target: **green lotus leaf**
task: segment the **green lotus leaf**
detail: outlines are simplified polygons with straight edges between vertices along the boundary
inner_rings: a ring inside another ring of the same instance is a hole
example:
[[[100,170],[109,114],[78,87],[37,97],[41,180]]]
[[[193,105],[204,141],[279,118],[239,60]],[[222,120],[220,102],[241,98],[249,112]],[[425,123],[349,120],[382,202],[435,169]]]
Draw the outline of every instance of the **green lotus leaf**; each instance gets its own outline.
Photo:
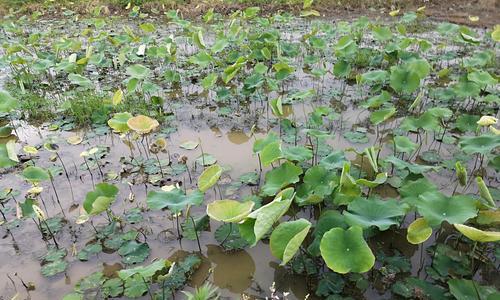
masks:
[[[118,271],[118,275],[120,279],[125,280],[134,275],[137,274],[141,275],[144,279],[148,280],[154,276],[158,272],[169,268],[172,264],[171,262],[165,259],[159,259],[154,262],[148,265],[144,266],[140,266],[133,268],[125,269]]]
[[[347,204],[357,197],[361,195],[361,188],[357,184],[353,177],[349,174],[350,172],[350,163],[345,161],[342,171],[338,191],[337,195],[335,197],[335,203],[339,205],[343,204]]]
[[[472,280],[462,279],[451,279],[447,281],[451,294],[458,300],[492,300],[500,298],[500,293],[494,287],[484,286],[479,285],[478,283]]]
[[[412,131],[416,132],[420,129],[427,131],[438,131],[441,127],[439,120],[435,115],[428,111],[427,111],[418,117],[406,117],[401,124],[400,128],[406,131]]]
[[[225,199],[227,200],[217,200],[207,205],[207,214],[213,219],[224,222],[234,223],[238,223],[244,219],[251,212],[253,207],[255,203],[251,201],[241,202],[234,200]]]
[[[383,200],[375,198],[362,198],[360,197],[349,203],[347,210],[343,212],[345,220],[350,226],[358,226],[364,229],[372,226],[376,226],[382,231],[387,230],[390,226],[399,224],[400,219],[405,215],[408,208],[407,206],[393,199],[387,200]]]
[[[204,68],[210,65],[214,60],[214,59],[211,55],[204,51],[201,51],[195,55],[191,56],[188,61],[192,64],[195,64],[203,68]]]
[[[462,132],[474,132],[477,128],[477,121],[479,121],[480,117],[481,116],[466,114],[459,114],[461,115],[457,117],[457,119],[455,123],[456,128]]]
[[[348,77],[351,72],[351,65],[346,61],[344,60],[340,60],[336,62],[334,66],[333,72],[336,77],[344,78]]]
[[[46,264],[42,266],[41,271],[44,276],[48,277],[56,275],[65,271],[68,265],[67,261],[61,260],[57,260]]]
[[[439,167],[423,165],[415,164],[404,161],[394,156],[388,156],[390,157],[386,157],[385,161],[388,162],[392,163],[396,168],[401,170],[406,169],[408,169],[411,173],[416,174],[421,174],[430,171],[435,171],[439,169]]]
[[[390,81],[390,85],[396,92],[400,93],[404,93],[408,94],[414,92],[419,87],[420,83],[420,78],[417,72],[415,72],[410,69],[399,66],[392,66],[391,69]]]
[[[127,67],[126,71],[127,75],[137,79],[144,79],[148,77],[151,71],[150,69],[140,64],[134,64],[134,65]]]
[[[418,148],[418,144],[415,143],[405,136],[395,136],[394,138],[394,142],[396,149],[396,151],[404,153],[410,154]]]
[[[155,210],[160,210],[167,207],[174,213],[178,213],[184,209],[189,205],[198,205],[202,203],[204,199],[204,194],[200,191],[195,191],[188,195],[184,194],[183,190],[176,189],[167,192],[163,191],[152,191],[148,193],[146,201],[149,208]]]
[[[477,153],[485,155],[490,153],[494,149],[500,147],[500,135],[494,135],[484,134],[480,136],[462,136],[460,139],[459,145],[464,152],[468,154],[472,154]]]
[[[16,143],[14,139],[8,139],[7,143],[0,142],[0,168],[6,168],[14,166],[19,162],[19,160],[16,153],[16,146],[15,148]]]
[[[448,197],[439,192],[426,192],[419,196],[419,199],[416,204],[419,214],[425,218],[430,227],[435,227],[439,226],[444,220],[451,224],[461,224],[474,217],[477,215],[476,200],[464,195],[459,195]]]
[[[363,185],[370,188],[374,188],[386,182],[388,177],[387,174],[388,173],[381,173],[377,174],[375,179],[371,181],[366,179],[362,178],[356,180],[356,184],[361,185]]]
[[[382,123],[392,117],[396,112],[396,108],[395,107],[391,107],[389,108],[381,109],[373,112],[371,113],[370,118],[371,123],[375,125]]]
[[[461,224],[453,224],[456,229],[464,235],[470,239],[477,242],[495,242],[500,241],[500,232],[496,231],[486,231],[480,230],[476,228]]]
[[[1,90],[0,91],[0,113],[8,113],[13,110],[17,108],[19,104],[17,100],[13,97],[7,91]]]
[[[489,72],[482,70],[478,70],[480,71],[474,71],[468,74],[467,76],[468,80],[469,80],[478,84],[479,85],[483,88],[489,85],[489,86],[493,86],[497,84],[497,80],[491,76]]]
[[[293,188],[287,188],[276,195],[274,200],[249,214],[245,220],[239,226],[241,236],[253,246],[266,234],[267,234],[272,227],[288,210],[295,195]]]
[[[323,235],[331,229],[337,227],[346,229],[350,226],[345,222],[345,217],[339,211],[335,210],[328,210],[323,212],[315,225],[313,233],[314,239],[313,241],[307,249],[310,254],[314,256],[320,256],[320,243]]]
[[[405,67],[407,70],[411,70],[413,72],[417,73],[420,79],[422,79],[429,75],[431,68],[430,64],[425,59],[419,58],[413,58],[406,62],[405,63]]]
[[[345,153],[342,151],[336,150],[338,151],[332,151],[329,155],[325,157],[320,160],[319,165],[323,165],[326,169],[330,170],[339,169],[343,168],[344,165],[347,160],[346,161]]]
[[[375,26],[372,31],[373,35],[375,38],[376,39],[383,42],[387,41],[391,39],[393,35],[389,27],[381,26]]]
[[[481,91],[481,86],[476,83],[477,82],[470,81],[466,79],[462,79],[456,84],[452,86],[452,90],[456,96],[457,97],[463,99],[470,97],[478,97]]]
[[[151,251],[147,243],[139,243],[134,240],[133,241],[129,241],[125,243],[118,249],[118,253],[122,258],[122,262],[126,264],[130,264],[141,263],[148,257]]]
[[[283,157],[291,161],[301,162],[306,161],[312,159],[313,155],[313,154],[312,150],[306,147],[302,146],[297,146],[293,147],[289,147],[282,150]]]
[[[282,260],[281,265],[284,265],[291,260],[298,250],[308,233],[311,226],[311,223],[305,219],[299,219],[299,220],[282,223],[272,232],[270,239],[270,245],[271,253],[276,257]]]
[[[417,218],[410,224],[407,230],[407,239],[409,243],[414,244],[420,244],[426,241],[432,234],[432,229],[424,218]]]
[[[72,73],[68,75],[68,78],[72,84],[78,85],[84,87],[90,87],[92,86],[92,82],[87,78],[81,75]]]
[[[123,282],[120,278],[112,278],[107,280],[106,281],[102,287],[102,292],[104,297],[108,298],[112,297],[116,297],[120,296],[123,292],[124,291]]]
[[[347,35],[340,38],[334,48],[335,52],[338,57],[345,57],[350,56],[356,53],[358,47],[355,41],[351,36]]]
[[[399,191],[402,201],[409,204],[414,208],[419,200],[419,196],[427,192],[437,192],[438,190],[436,186],[432,183],[425,177],[412,181],[408,181],[404,182],[403,186],[399,188]]]
[[[269,99],[269,105],[274,115],[280,118],[284,116],[283,109],[283,105],[281,96],[277,98],[273,98]]]
[[[199,177],[198,180],[198,187],[201,192],[205,192],[217,183],[222,173],[222,167],[216,164],[213,165],[205,169]]]
[[[384,90],[378,95],[374,96],[370,98],[360,105],[361,107],[368,108],[377,108],[391,100],[391,94]]]
[[[268,144],[264,147],[260,153],[260,158],[264,167],[266,167],[270,165],[275,161],[281,158],[282,156],[281,143],[279,142],[273,142]]]
[[[45,181],[50,179],[50,177],[49,173],[45,170],[39,167],[29,166],[24,169],[22,173],[22,177],[29,182],[34,183],[38,183],[42,181]]]
[[[262,194],[270,196],[275,195],[279,190],[291,184],[295,183],[299,181],[299,175],[301,175],[303,171],[302,168],[299,167],[290,162],[287,161],[279,167],[272,170],[266,173],[265,178],[265,183],[262,188]]]
[[[280,140],[276,133],[272,132],[270,132],[265,138],[261,139],[257,139],[254,143],[252,148],[254,153],[258,153],[264,150],[265,147],[270,144],[275,142],[279,142]]]
[[[320,244],[320,249],[321,255],[329,268],[338,273],[345,274],[350,272],[363,273],[369,271],[373,266],[375,262],[375,257],[363,237],[363,231],[361,227],[353,226],[346,230],[339,228],[333,228],[324,234]]]
[[[295,198],[295,202],[300,206],[319,203],[319,202],[323,201],[324,197],[332,193],[337,184],[333,179],[336,177],[336,173],[331,172],[321,165],[317,165],[312,167],[307,170],[303,179],[303,184],[300,185],[297,190],[297,194]]]
[[[384,83],[390,74],[387,71],[383,70],[373,70],[375,71],[370,71],[360,75],[360,79],[359,82],[362,83],[367,83],[371,84]]]
[[[144,295],[148,290],[148,283],[144,281],[144,279],[138,274],[136,274],[131,277],[126,280],[125,279],[124,290],[124,296],[131,298],[138,298]]]
[[[115,132],[120,133],[125,133],[129,131],[130,129],[128,125],[127,124],[128,120],[132,118],[132,114],[131,114],[127,112],[122,112],[124,113],[118,113],[114,114],[112,119],[108,120],[108,124]]]
[[[214,237],[224,249],[228,251],[235,250],[239,250],[243,249],[249,245],[245,239],[241,237],[238,226],[234,226],[230,223],[226,223],[217,228],[214,234]]]
[[[119,190],[116,186],[106,183],[100,183],[96,185],[94,192],[88,192],[84,201],[83,206],[86,212],[91,215],[96,215],[108,209],[113,202],[115,200]]]
[[[348,131],[350,132],[346,132],[343,134],[344,138],[348,140],[349,142],[361,144],[365,144],[369,142],[369,138],[367,136],[365,132],[355,131]]]
[[[219,76],[215,73],[211,73],[207,75],[201,82],[202,87],[206,90],[208,90],[214,87],[216,84],[218,77]]]
[[[147,116],[142,115],[138,115],[127,120],[127,126],[131,129],[135,131],[139,134],[145,134],[149,133],[157,128],[159,125],[158,121],[154,119]]]

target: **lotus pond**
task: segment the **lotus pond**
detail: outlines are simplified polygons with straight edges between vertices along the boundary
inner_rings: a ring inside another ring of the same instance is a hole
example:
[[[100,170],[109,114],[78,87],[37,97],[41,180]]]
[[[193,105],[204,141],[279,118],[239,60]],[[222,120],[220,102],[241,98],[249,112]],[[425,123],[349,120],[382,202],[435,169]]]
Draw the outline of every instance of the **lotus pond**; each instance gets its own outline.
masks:
[[[110,17],[100,6],[86,19],[69,10],[60,19],[40,18],[40,14],[2,19],[0,39],[0,205],[0,299],[263,299],[499,299],[500,211],[496,208],[500,197],[499,51],[500,27],[480,29],[426,19],[424,6],[416,11],[393,11],[385,18],[321,19],[306,0],[300,17],[285,13],[266,16],[255,6],[223,16],[211,9],[200,19],[187,20],[175,11],[146,13],[132,6],[128,17]]]

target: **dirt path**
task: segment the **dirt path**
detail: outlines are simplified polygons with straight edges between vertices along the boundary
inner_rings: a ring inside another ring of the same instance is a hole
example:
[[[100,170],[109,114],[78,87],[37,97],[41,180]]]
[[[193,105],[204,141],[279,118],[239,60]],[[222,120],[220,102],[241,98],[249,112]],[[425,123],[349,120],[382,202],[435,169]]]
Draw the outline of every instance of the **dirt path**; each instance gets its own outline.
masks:
[[[477,27],[486,27],[490,28],[499,23],[500,15],[500,0],[451,0],[447,1],[437,0],[414,0],[392,1],[368,0],[317,0],[312,7],[325,17],[340,17],[348,19],[362,15],[374,17],[387,17],[390,10],[400,9],[402,13],[415,10],[420,7],[426,6],[425,13],[431,18],[440,21],[445,21]],[[213,8],[216,13],[229,14],[235,11],[252,5],[252,0],[246,1],[246,4],[228,3],[221,1],[193,1],[187,0],[182,4],[162,4],[156,1],[145,3],[140,10],[146,13],[163,15],[161,12],[177,8],[184,17],[195,18],[204,14],[208,9]],[[90,14],[97,6],[104,5],[103,13],[113,15],[126,15],[130,12],[121,6],[109,4],[109,0],[94,0],[92,1],[75,1],[70,7],[63,4],[55,4],[50,7],[43,7],[37,3],[24,5],[18,9],[18,14],[29,14],[35,11],[45,11],[44,16],[52,18],[61,14],[69,9],[81,14]],[[256,3],[255,6],[259,6],[264,14],[272,14],[279,11],[285,11],[299,14],[302,8],[302,4],[282,4],[272,3],[268,4]],[[9,9],[0,3],[0,16],[6,15]],[[468,16],[478,16],[479,20],[471,21]],[[394,5],[386,2],[397,2]]]

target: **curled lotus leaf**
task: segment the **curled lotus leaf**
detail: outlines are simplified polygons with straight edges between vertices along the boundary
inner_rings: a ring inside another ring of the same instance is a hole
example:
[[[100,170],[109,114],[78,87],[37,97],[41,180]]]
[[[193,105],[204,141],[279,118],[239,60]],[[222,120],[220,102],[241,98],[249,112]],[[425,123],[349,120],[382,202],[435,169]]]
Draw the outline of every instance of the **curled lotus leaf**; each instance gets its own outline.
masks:
[[[154,119],[147,116],[141,115],[139,115],[128,119],[127,124],[129,128],[135,131],[139,134],[147,134],[156,129],[159,125],[158,121]]]
[[[213,219],[224,222],[233,223],[237,223],[244,219],[251,211],[255,203],[251,201],[242,202],[234,200],[225,199],[215,201],[207,205],[207,214]]]

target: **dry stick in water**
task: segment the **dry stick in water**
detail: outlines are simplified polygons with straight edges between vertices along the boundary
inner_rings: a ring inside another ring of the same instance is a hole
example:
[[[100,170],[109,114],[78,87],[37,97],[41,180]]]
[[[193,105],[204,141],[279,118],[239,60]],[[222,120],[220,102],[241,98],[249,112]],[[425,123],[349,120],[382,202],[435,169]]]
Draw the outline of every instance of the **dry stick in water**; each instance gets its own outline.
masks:
[[[72,201],[75,202],[74,194],[71,181],[65,165],[62,159],[57,151],[55,153],[59,160],[60,161],[65,173],[65,175],[69,184],[72,198]]]
[[[60,208],[61,208],[61,212],[63,213],[64,217],[66,217],[64,210],[61,204],[59,196],[55,187],[53,177],[51,172],[47,172],[49,173],[49,178],[56,197],[56,199]]]

